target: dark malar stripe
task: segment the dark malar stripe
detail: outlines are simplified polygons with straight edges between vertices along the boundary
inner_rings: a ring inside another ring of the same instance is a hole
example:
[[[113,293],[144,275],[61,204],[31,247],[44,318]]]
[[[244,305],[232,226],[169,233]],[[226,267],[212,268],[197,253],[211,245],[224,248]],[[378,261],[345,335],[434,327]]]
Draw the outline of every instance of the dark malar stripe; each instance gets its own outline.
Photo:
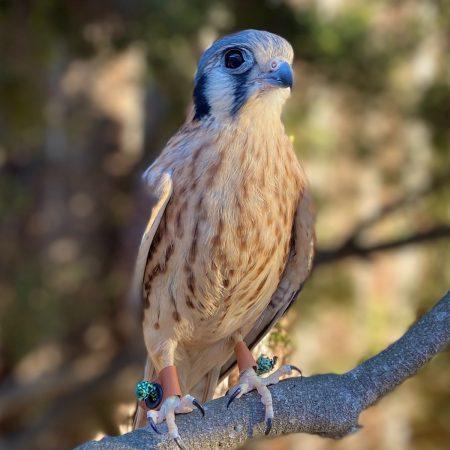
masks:
[[[210,106],[206,97],[206,92],[205,94],[207,78],[204,73],[198,80],[195,86],[193,95],[195,107],[195,113],[194,120],[200,120],[206,116],[210,113]]]
[[[235,116],[242,106],[243,106],[247,99],[248,94],[247,89],[247,83],[249,71],[241,74],[234,75],[235,82],[234,91],[234,96],[232,108],[231,112],[232,116]]]

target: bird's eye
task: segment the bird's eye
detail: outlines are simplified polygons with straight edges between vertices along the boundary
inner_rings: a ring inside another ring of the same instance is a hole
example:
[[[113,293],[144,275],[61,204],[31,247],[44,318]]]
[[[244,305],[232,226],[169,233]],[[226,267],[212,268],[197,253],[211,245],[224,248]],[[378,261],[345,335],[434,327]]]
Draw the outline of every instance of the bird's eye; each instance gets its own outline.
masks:
[[[232,50],[228,50],[225,54],[225,66],[230,69],[235,69],[242,65],[244,63],[244,59],[243,55],[241,51],[237,49],[230,49]]]

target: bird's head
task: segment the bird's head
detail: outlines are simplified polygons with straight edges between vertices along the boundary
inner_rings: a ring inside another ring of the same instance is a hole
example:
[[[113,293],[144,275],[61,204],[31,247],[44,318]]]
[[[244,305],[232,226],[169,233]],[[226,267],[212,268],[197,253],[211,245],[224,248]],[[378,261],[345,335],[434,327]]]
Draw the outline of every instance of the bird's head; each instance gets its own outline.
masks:
[[[288,97],[293,83],[292,63],[293,59],[293,50],[290,44],[280,36],[265,31],[253,30],[245,30],[222,38],[213,43],[203,54],[199,62],[195,80],[194,94],[195,120],[202,120],[206,117],[212,117],[221,120],[233,120],[245,111],[255,111],[279,115],[283,104]]]

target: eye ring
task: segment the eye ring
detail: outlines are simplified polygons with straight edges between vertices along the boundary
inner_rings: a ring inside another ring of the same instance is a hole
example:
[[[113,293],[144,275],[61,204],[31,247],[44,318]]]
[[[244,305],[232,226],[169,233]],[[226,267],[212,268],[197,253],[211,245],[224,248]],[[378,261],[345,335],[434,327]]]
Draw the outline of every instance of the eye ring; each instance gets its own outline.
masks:
[[[230,49],[225,53],[224,58],[225,67],[229,69],[235,69],[241,66],[245,61],[244,56],[241,50],[235,48],[231,49]]]

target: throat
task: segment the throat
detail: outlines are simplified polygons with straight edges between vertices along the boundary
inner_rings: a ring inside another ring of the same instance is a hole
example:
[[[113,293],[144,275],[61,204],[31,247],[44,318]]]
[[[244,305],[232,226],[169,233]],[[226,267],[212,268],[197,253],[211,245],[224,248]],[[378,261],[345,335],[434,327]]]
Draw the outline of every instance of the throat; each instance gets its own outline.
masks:
[[[262,177],[268,178],[277,173],[279,168],[284,165],[287,157],[290,144],[282,126],[280,121],[279,126],[275,126],[273,122],[262,126],[256,126],[241,121],[234,126],[222,131],[220,139],[220,151],[230,168],[230,173],[236,173],[246,183],[254,179],[255,173],[258,173],[258,180]]]

